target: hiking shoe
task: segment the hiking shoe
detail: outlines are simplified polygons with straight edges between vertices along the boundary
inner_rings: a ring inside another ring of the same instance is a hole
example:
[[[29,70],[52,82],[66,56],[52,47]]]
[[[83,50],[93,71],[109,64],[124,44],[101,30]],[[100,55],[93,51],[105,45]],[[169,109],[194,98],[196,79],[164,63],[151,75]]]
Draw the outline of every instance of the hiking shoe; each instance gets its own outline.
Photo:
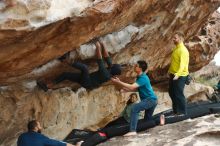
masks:
[[[47,92],[48,91],[48,87],[47,86],[44,82],[40,81],[37,81],[37,83],[38,87],[42,89],[43,90],[45,91],[43,92]]]

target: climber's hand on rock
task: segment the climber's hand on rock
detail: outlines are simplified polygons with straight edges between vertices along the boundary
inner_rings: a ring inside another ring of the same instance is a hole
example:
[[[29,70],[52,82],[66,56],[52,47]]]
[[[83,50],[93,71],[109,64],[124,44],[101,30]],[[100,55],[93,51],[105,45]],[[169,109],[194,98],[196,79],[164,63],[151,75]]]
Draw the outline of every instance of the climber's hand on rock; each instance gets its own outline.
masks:
[[[117,77],[112,77],[111,80],[112,81],[116,83],[119,83],[120,81],[121,80]]]

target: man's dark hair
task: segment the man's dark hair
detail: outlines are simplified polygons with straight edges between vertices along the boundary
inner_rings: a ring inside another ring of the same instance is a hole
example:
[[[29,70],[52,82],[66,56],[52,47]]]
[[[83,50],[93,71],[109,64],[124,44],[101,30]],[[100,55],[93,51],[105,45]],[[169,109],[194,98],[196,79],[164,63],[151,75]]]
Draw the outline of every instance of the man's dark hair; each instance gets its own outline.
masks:
[[[121,65],[117,64],[114,64],[111,66],[110,73],[112,76],[119,75],[121,74]]]
[[[29,121],[27,126],[28,130],[29,131],[33,131],[35,127],[36,129],[37,125],[37,122],[39,121],[35,120],[31,120],[33,121]]]
[[[148,67],[148,64],[145,62],[147,61],[141,60],[137,62],[137,63],[144,73],[147,69]]]

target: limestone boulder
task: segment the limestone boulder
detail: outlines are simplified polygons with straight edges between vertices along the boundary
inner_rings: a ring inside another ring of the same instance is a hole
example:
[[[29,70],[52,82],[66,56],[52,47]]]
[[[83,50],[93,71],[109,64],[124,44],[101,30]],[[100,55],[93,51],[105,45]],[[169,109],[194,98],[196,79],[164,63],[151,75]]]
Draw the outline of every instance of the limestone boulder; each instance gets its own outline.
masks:
[[[52,60],[52,65],[46,74],[50,71],[54,71],[57,67],[54,59],[70,51],[76,50],[78,59],[87,59],[94,56],[94,47],[89,41],[95,38],[99,38],[104,41],[107,47],[112,54],[115,62],[123,64],[133,63],[139,59],[143,59],[149,62],[149,73],[154,80],[158,81],[164,79],[170,60],[171,49],[173,48],[172,39],[173,34],[177,31],[183,32],[188,43],[192,38],[193,43],[189,43],[187,45],[191,55],[190,67],[194,72],[210,62],[219,48],[219,22],[218,13],[214,16],[213,20],[208,23],[204,35],[193,39],[193,38],[208,19],[219,6],[219,1],[211,0],[204,1],[200,0],[186,0],[182,1],[170,0],[138,1],[130,0],[82,1],[75,5],[78,1],[68,1],[62,6],[59,0],[40,0],[30,1],[16,0],[15,4],[7,6],[7,4],[3,3],[1,17],[0,44],[1,48],[0,53],[0,84],[5,85],[29,79],[35,79],[46,75],[45,74],[35,73],[35,71],[48,63]],[[39,10],[48,14],[42,14],[43,19],[39,19],[41,25],[33,26],[29,23],[33,21],[27,16],[34,17],[38,14],[29,14]],[[59,10],[63,13],[64,9],[69,12],[59,16],[54,16]],[[80,11],[80,15],[76,15],[75,9]],[[53,17],[57,18],[50,21],[46,20]],[[54,13],[48,13],[51,8]],[[17,8],[22,6],[21,10]],[[76,8],[72,8],[73,4]],[[60,68],[58,70],[65,70]]]
[[[135,75],[132,69],[131,65],[140,59],[146,60],[149,64],[149,76],[156,89],[156,84],[161,82],[167,80],[167,71],[170,61],[170,57],[173,46],[172,41],[172,37],[175,32],[179,31],[185,34],[186,44],[190,52],[190,69],[194,71],[199,69],[213,59],[214,55],[219,49],[219,13],[212,14],[220,5],[220,1],[216,0],[154,0],[150,1],[120,0],[99,0],[91,1],[87,0],[79,1],[68,0],[64,2],[60,0],[4,0],[0,2],[0,110],[0,146],[15,146],[18,135],[26,130],[26,125],[29,120],[34,119],[39,119],[43,126],[45,134],[53,138],[62,139],[74,128],[78,128],[83,129],[88,128],[94,130],[103,126],[118,116],[128,100],[128,94],[122,95],[119,91],[120,88],[113,86],[111,82],[103,84],[100,88],[90,91],[85,91],[77,85],[73,87],[73,83],[67,82],[58,85],[52,90],[44,92],[36,86],[36,80],[52,80],[61,73],[65,71],[76,71],[69,66],[63,64],[56,59],[70,51],[72,61],[79,60],[87,64],[91,72],[97,69],[94,58],[94,45],[91,40],[97,38],[104,42],[113,59],[113,63],[120,63],[123,67],[123,73],[119,78],[130,83],[134,82]],[[157,111],[164,109],[162,103],[167,101],[166,108],[169,106],[169,99],[167,93],[165,98],[166,86],[161,94],[157,92],[160,102]]]
[[[74,93],[70,88],[63,88],[58,90],[45,92],[37,89],[31,91],[26,88],[11,87],[10,89],[4,90],[1,89],[0,100],[0,107],[1,111],[0,115],[1,119],[0,124],[1,131],[0,132],[0,146],[12,146],[16,145],[17,137],[23,132],[27,130],[26,126],[28,121],[33,119],[37,119],[41,122],[43,129],[44,127],[43,133],[54,138],[59,139],[63,139],[74,128],[82,129],[86,128],[92,130],[96,130],[101,127],[105,126],[108,122],[117,117],[118,115],[123,109],[126,103],[127,98],[119,93],[113,86],[107,88],[103,86],[97,89],[92,92],[86,92],[85,89],[81,88]]]

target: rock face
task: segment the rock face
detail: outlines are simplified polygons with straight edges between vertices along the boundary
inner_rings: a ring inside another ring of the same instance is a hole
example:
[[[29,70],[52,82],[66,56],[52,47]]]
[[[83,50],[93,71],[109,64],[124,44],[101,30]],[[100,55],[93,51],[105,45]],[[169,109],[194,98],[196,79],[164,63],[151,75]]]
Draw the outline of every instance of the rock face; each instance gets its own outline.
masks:
[[[219,43],[220,45],[220,34],[219,36],[220,28],[219,23],[220,21],[219,16],[220,18],[220,14],[216,12],[215,14],[214,12],[212,19],[211,17],[207,23],[206,24],[204,28],[203,26],[198,34],[198,35],[191,38],[189,43],[188,44],[188,48],[191,50],[189,51],[194,50],[193,53],[190,54],[190,57],[191,71],[195,71],[200,67],[198,66],[202,67],[208,65],[209,62],[204,61],[209,59],[212,58],[212,60],[219,49],[220,48]],[[198,58],[197,54],[201,54],[198,52],[203,52]]]
[[[95,130],[106,125],[110,121],[116,118],[122,111],[128,99],[129,93],[125,94],[122,94],[113,86],[108,85],[94,90],[92,92],[88,92],[81,88],[74,93],[70,88],[64,88],[56,90],[51,90],[46,93],[36,88],[31,90],[28,88],[20,88],[17,86],[5,89],[1,89],[0,100],[0,107],[1,111],[0,115],[1,119],[0,129],[1,127],[0,136],[1,146],[14,146],[19,135],[26,130],[26,125],[29,120],[38,118],[44,128],[43,133],[57,139],[63,139],[74,128],[83,129],[85,128]],[[197,101],[213,90],[206,87],[195,83],[185,87],[185,95],[190,98],[190,101]],[[154,88],[158,97],[158,105],[155,111],[155,113],[170,109],[171,105],[171,101],[167,92],[158,90],[158,86],[154,87]],[[202,92],[201,96],[191,96],[198,92]]]
[[[220,1],[210,0],[205,1],[199,0],[186,0],[182,1],[170,0],[139,1],[129,0],[121,0],[111,1],[113,0],[89,2],[86,0],[80,4],[78,9],[82,10],[80,17],[73,12],[71,18],[67,18],[54,22],[53,21],[57,19],[50,20],[54,23],[38,28],[31,25],[32,21],[31,17],[37,17],[37,11],[44,9],[46,12],[39,21],[45,25],[48,19],[55,16],[48,12],[51,7],[52,11],[55,0],[48,1],[44,0],[25,1],[19,0],[16,5],[3,7],[0,36],[0,44],[1,48],[0,53],[0,83],[6,85],[13,82],[17,82],[23,79],[35,79],[42,75],[33,73],[33,70],[41,66],[71,50],[78,50],[81,45],[85,44],[95,37],[107,38],[105,42],[109,48],[116,48],[112,53],[117,53],[113,59],[118,63],[132,63],[139,58],[147,60],[150,65],[150,72],[154,80],[161,80],[161,78],[166,72],[172,47],[171,38],[176,31],[184,32],[187,40],[195,35],[211,15],[219,6]],[[219,47],[218,40],[219,42],[219,18],[217,18],[215,24],[209,25],[206,35],[207,39],[193,39],[195,43],[189,44],[191,57],[191,63],[193,70],[200,68],[211,60]],[[14,30],[20,27],[20,23],[29,28],[18,31]],[[66,13],[56,18],[61,18],[71,15]],[[8,21],[23,21],[21,22],[11,22],[7,25]],[[212,40],[211,42],[207,42],[210,35]],[[29,23],[22,24],[27,20]],[[85,7],[81,6],[84,4],[88,6]],[[22,7],[20,10],[16,7]],[[108,36],[111,32],[113,34]]]
[[[101,86],[100,88],[88,93],[82,89],[75,92],[68,88],[64,88],[59,90],[48,92],[46,93],[37,89],[30,91],[26,89],[18,89],[12,88],[5,91],[1,91],[0,106],[1,110],[2,110],[0,114],[1,120],[0,128],[2,129],[0,133],[0,145],[5,146],[10,146],[15,145],[17,138],[21,132],[26,131],[26,125],[29,120],[33,119],[39,119],[42,124],[44,128],[44,134],[49,135],[55,138],[61,139],[65,137],[73,128],[81,128],[79,129],[87,128],[96,130],[96,129],[105,125],[109,121],[113,119],[119,113],[123,110],[123,106],[125,106],[126,98],[115,91],[114,87],[102,88]],[[107,93],[114,93],[112,94],[105,94]]]
[[[39,119],[45,129],[43,132],[53,138],[62,139],[74,128],[85,128],[96,129],[103,126],[121,112],[128,98],[128,94],[122,96],[116,88],[109,83],[105,84],[101,87],[92,91],[85,91],[81,88],[75,91],[70,88],[60,88],[69,85],[73,85],[69,83],[59,85],[57,90],[51,90],[45,93],[37,88],[35,80],[41,78],[48,80],[52,79],[60,73],[72,69],[68,66],[61,64],[56,58],[71,50],[71,60],[80,59],[89,65],[91,71],[96,70],[94,60],[90,59],[94,56],[94,44],[89,41],[97,37],[101,39],[107,47],[111,54],[115,63],[125,64],[124,74],[120,77],[127,81],[132,82],[134,75],[129,64],[132,64],[139,59],[147,60],[149,64],[149,74],[153,82],[156,83],[167,79],[166,74],[169,63],[172,46],[171,39],[176,30],[182,32],[186,35],[187,45],[190,51],[190,65],[191,70],[197,70],[209,62],[213,57],[219,48],[219,14],[217,13],[207,22],[210,15],[219,7],[220,3],[218,0],[153,0],[149,1],[121,0],[107,0],[103,1],[99,0],[91,1],[88,0],[74,1],[69,0],[64,3],[59,0],[6,0],[0,2],[0,59],[0,110],[0,145],[5,146],[14,146],[18,135],[24,131],[28,120],[33,119]],[[157,112],[163,108],[162,101],[159,101],[161,106],[158,106]],[[196,34],[205,23],[208,22],[201,30],[199,34]]]
[[[193,103],[201,101],[205,101],[210,100],[207,98],[212,96],[211,95],[214,91],[215,90],[211,87],[207,86],[194,82],[193,82],[189,85],[185,86],[184,90],[184,94],[187,99],[188,104],[189,103]],[[156,90],[156,94],[158,97],[158,106],[155,110],[155,113],[158,113],[163,111],[166,110],[170,109],[172,107],[172,103],[168,93],[168,83],[164,82],[166,83],[157,84],[154,86],[155,92]],[[162,89],[164,90],[161,90]]]

